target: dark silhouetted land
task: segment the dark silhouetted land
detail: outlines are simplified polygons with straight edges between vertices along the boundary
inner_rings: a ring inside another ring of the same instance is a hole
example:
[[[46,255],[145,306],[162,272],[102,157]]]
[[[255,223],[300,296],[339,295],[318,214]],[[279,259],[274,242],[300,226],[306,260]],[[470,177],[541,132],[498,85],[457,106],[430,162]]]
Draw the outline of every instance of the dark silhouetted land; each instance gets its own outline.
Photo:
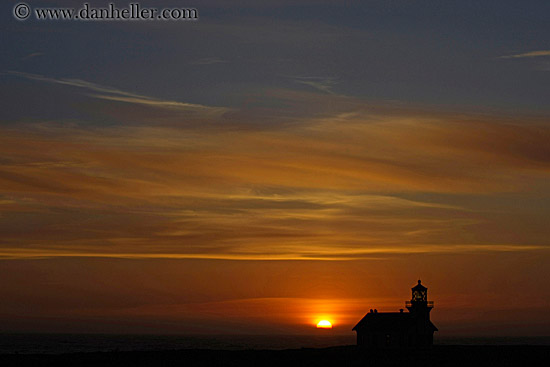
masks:
[[[314,349],[260,350],[231,351],[227,350],[192,350],[141,352],[106,352],[61,354],[55,355],[25,354],[10,354],[0,355],[0,366],[153,366],[312,366],[423,366],[458,366],[462,367],[481,366],[537,366],[546,365],[550,359],[550,346],[517,346],[435,346],[430,350],[388,350],[368,351],[349,346]]]

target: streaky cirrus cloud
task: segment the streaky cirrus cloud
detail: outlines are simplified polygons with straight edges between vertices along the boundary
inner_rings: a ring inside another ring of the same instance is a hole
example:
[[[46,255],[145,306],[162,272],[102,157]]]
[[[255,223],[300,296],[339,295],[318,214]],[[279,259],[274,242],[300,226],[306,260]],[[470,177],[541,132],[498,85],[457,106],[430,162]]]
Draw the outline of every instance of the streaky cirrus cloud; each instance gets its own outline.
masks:
[[[92,97],[101,99],[140,105],[178,110],[208,112],[218,114],[222,114],[230,110],[228,108],[218,107],[212,107],[198,104],[194,104],[176,101],[165,100],[121,90],[116,88],[95,83],[79,79],[63,78],[57,78],[47,77],[42,75],[15,71],[6,71],[7,74],[27,79],[43,82],[68,86],[101,93],[102,94],[88,94]]]
[[[503,56],[499,57],[502,58],[506,59],[513,58],[526,58],[541,57],[550,56],[550,50],[540,50],[538,51],[532,51],[524,53],[515,54]]]
[[[335,78],[327,77],[323,77],[301,76],[291,77],[297,83],[303,84],[311,87],[320,91],[330,94],[334,94],[332,87],[337,83]]]
[[[20,58],[22,60],[28,60],[37,57],[45,55],[43,52],[32,52],[34,53],[30,53]]]

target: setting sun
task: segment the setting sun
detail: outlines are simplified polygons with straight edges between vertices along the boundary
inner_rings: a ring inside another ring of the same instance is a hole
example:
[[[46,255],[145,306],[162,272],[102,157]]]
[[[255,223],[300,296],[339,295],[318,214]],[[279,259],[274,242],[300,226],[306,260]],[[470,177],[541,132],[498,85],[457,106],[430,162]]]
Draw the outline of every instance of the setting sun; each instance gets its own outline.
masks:
[[[332,323],[326,320],[322,320],[317,323],[317,328],[324,329],[332,329]]]

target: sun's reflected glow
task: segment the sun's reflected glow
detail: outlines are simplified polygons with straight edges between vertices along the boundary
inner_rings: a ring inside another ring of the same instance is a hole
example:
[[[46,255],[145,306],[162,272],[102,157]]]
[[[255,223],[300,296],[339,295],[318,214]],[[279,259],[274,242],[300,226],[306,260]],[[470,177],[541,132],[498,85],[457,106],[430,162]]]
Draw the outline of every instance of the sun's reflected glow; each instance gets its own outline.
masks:
[[[332,323],[327,320],[322,320],[317,323],[317,328],[324,329],[332,329]]]

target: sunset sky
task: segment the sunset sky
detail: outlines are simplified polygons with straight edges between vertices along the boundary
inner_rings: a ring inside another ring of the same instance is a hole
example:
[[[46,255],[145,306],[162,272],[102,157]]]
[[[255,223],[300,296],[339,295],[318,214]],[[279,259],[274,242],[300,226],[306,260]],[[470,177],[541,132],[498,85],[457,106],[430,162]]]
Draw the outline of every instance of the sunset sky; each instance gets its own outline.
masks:
[[[11,13],[16,1],[2,1],[0,12],[0,332],[180,333],[185,334],[319,334],[314,325],[325,317],[335,327],[322,333],[352,334],[351,328],[370,309],[398,311],[410,297],[410,289],[421,278],[435,307],[431,317],[442,335],[550,335],[550,1],[466,1],[367,0],[359,2],[298,0],[180,1],[140,1],[141,6],[197,8],[198,21],[17,21]],[[78,1],[28,1],[29,6],[83,6]],[[93,6],[105,6],[108,2],[88,1]],[[119,8],[128,2],[114,1]]]

